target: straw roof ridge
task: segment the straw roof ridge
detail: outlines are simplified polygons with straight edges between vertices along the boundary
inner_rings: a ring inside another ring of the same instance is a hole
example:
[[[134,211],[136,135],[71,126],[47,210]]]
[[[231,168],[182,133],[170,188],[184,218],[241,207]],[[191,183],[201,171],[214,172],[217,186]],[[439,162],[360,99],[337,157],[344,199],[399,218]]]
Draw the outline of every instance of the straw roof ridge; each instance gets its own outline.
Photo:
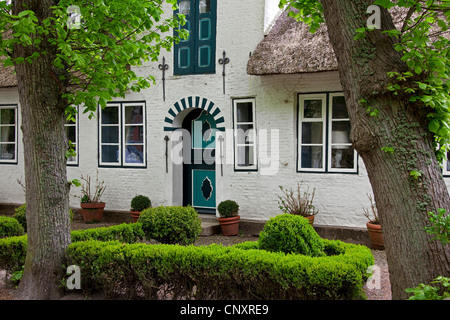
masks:
[[[315,34],[309,33],[309,28],[306,24],[288,16],[287,11],[280,15],[280,16],[267,36],[257,45],[248,62],[247,67],[247,74],[254,75],[289,74],[304,73],[312,73],[338,70],[338,63],[332,46],[329,40],[326,24],[322,24]],[[390,11],[394,24],[400,31],[408,10],[409,9],[393,7]],[[442,35],[450,40],[450,32],[443,33]],[[435,37],[431,37],[432,41],[436,40]]]
[[[269,33],[258,45],[252,54],[248,62],[247,69],[247,74],[253,75],[307,73],[338,70],[338,65],[337,60],[330,42],[328,38],[327,28],[324,23],[315,34],[309,33],[309,28],[305,23],[299,22],[293,18],[289,17],[285,10],[280,16]]]

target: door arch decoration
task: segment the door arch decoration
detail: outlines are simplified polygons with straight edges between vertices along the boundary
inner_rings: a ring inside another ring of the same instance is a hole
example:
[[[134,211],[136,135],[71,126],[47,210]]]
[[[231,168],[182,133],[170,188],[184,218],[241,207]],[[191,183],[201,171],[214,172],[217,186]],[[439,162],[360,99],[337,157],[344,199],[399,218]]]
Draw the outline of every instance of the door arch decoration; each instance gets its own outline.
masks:
[[[165,122],[164,131],[174,131],[182,127],[181,126],[175,125],[174,122],[176,116],[183,111],[190,108],[199,108],[204,110],[211,114],[216,124],[216,130],[225,131],[224,123],[224,119],[222,115],[219,107],[214,104],[214,102],[208,100],[208,99],[197,96],[189,96],[191,97],[184,98],[177,102],[169,109],[164,121]]]

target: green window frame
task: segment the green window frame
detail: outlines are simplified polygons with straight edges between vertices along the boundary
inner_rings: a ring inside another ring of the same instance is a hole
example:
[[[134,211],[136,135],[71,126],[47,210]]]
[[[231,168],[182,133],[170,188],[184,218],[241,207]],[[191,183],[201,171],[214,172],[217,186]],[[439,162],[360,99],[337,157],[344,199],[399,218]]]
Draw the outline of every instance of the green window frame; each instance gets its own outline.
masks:
[[[217,0],[178,0],[178,8],[173,14],[184,14],[186,18],[186,24],[178,27],[189,31],[189,36],[187,40],[182,40],[174,44],[174,75],[207,74],[215,74],[216,39],[217,5]],[[178,33],[175,30],[175,35]]]

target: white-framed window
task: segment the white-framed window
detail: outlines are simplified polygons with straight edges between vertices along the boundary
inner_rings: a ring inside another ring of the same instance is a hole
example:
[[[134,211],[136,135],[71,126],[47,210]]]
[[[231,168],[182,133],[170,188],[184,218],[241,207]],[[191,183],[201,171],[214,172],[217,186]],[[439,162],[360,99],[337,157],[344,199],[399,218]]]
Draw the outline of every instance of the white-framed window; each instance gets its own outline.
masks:
[[[0,105],[0,163],[17,163],[17,128],[18,110],[17,105]]]
[[[142,167],[146,167],[146,114],[144,102],[113,102],[107,104],[107,106],[99,111],[99,166],[105,166]]]
[[[343,93],[333,93],[329,95],[329,133],[328,142],[329,140],[328,149],[328,171],[347,172],[356,172],[357,166],[357,154],[353,147],[350,139],[351,125],[346,106],[345,98]]]
[[[443,169],[443,175],[447,177],[450,177],[450,152],[448,152],[447,155],[447,159],[444,160]]]
[[[246,171],[253,170],[257,170],[256,132],[255,109],[255,98],[247,98],[245,99],[234,99],[233,102],[234,136],[234,152],[235,156],[234,161],[234,167],[236,171],[241,170]]]
[[[317,172],[329,172],[352,173],[357,172],[357,156],[356,152],[353,148],[350,139],[350,122],[346,107],[344,95],[341,93],[318,93],[316,94],[299,94],[299,107],[298,114],[299,118],[298,135],[298,171]]]
[[[325,171],[325,148],[326,126],[326,94],[311,94],[309,95],[303,95],[299,97],[299,135],[298,139],[299,143],[299,169],[304,170],[321,172]]]
[[[78,161],[79,157],[78,155],[79,151],[78,140],[78,112],[74,117],[74,118],[70,120],[66,119],[65,128],[67,138],[73,150],[75,151],[75,155],[67,158],[67,165],[74,165],[74,166],[78,165]]]

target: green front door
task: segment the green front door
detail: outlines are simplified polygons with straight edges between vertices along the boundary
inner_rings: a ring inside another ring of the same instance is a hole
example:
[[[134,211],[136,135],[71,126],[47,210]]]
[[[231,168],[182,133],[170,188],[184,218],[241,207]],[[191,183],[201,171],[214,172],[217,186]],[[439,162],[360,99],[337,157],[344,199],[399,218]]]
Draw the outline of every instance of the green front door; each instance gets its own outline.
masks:
[[[215,214],[216,202],[215,150],[215,138],[216,124],[213,116],[203,109],[195,109],[188,114],[183,122],[183,128],[187,129],[190,133],[191,139],[191,150],[185,150],[182,152],[190,152],[191,156],[190,160],[185,163],[183,168],[184,174],[183,173],[184,182],[183,205],[191,205],[200,213],[210,213]]]

